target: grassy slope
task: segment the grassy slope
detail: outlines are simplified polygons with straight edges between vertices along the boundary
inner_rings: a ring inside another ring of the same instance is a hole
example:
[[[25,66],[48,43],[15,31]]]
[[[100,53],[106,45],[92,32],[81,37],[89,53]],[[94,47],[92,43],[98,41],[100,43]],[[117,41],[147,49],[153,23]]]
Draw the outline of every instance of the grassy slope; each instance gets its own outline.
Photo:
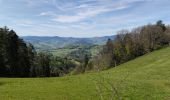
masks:
[[[17,78],[11,79],[13,78],[0,78],[0,99],[5,100],[95,100],[93,99],[99,100],[99,96],[96,91],[95,83],[94,79],[95,80],[101,79],[101,77],[105,77],[105,81],[108,80],[113,83],[118,90],[120,97],[127,100],[170,100],[170,47],[145,55],[134,60],[130,61],[115,68],[98,73],[93,73],[85,74],[74,76],[70,76],[58,78]],[[101,92],[104,98],[107,100],[111,92],[101,89],[105,92]],[[104,87],[104,85],[109,88],[109,85],[105,84],[101,86]]]

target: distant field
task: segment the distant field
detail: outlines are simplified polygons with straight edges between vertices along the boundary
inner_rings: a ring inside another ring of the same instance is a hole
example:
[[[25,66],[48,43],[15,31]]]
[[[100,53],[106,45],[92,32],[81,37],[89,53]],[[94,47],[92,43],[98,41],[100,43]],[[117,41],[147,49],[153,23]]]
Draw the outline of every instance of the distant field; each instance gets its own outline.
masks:
[[[125,100],[170,100],[170,47],[168,48],[162,49],[149,54],[145,55],[134,60],[130,61],[115,68],[98,73],[90,73],[73,76],[69,76],[57,78],[0,78],[0,100],[99,100],[102,98],[105,100],[110,100],[111,94],[117,100],[119,96],[119,98]],[[112,93],[114,92],[108,90],[113,86],[117,91],[118,96]]]
[[[65,56],[74,51],[78,50],[80,47],[75,47],[77,48],[63,48],[50,51],[54,56],[64,57]],[[102,49],[102,46],[99,46],[98,45],[89,47],[88,48],[91,53],[93,57],[94,56]]]
[[[58,56],[61,57],[65,56],[70,53],[76,50],[77,50],[77,48],[71,49],[73,48],[64,48],[60,49],[52,50],[51,52],[54,56]]]

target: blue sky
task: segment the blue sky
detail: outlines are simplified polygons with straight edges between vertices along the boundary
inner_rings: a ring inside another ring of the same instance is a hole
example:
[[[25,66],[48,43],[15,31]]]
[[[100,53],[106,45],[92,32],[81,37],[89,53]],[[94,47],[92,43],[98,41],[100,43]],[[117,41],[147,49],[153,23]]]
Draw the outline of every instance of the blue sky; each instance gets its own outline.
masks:
[[[156,21],[161,19],[165,24],[170,24],[170,0],[0,0],[0,27],[7,26],[11,29],[13,29],[21,36],[52,36],[75,37],[91,37],[106,36],[116,34],[116,32],[122,29],[131,29],[138,26],[143,25],[150,23],[155,23]]]

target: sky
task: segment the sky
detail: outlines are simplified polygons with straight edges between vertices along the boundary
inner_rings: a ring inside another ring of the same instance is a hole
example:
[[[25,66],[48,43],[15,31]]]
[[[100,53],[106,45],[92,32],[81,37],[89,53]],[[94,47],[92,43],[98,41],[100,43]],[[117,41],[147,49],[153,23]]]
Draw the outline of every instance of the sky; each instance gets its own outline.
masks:
[[[162,20],[165,24],[170,24],[170,0],[0,0],[0,27],[6,26],[9,28],[14,30],[20,36],[50,36],[73,37],[96,37],[113,35],[122,29],[126,29],[130,30],[136,27],[143,25],[155,23],[158,20]]]

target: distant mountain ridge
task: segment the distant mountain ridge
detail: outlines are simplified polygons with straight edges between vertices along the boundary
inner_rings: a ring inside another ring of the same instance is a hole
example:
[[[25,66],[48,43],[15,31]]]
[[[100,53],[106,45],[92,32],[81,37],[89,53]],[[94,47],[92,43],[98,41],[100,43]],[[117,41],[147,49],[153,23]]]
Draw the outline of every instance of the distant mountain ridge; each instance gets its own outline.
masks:
[[[39,50],[50,50],[66,47],[70,46],[74,46],[87,45],[87,46],[94,45],[100,45],[104,44],[110,37],[110,39],[114,39],[115,37],[115,35],[113,35],[111,36],[96,37],[88,38],[80,38],[68,37],[64,37],[52,36],[54,37],[46,36],[24,36],[20,38],[22,38],[27,42],[28,42],[34,45],[35,48]]]

